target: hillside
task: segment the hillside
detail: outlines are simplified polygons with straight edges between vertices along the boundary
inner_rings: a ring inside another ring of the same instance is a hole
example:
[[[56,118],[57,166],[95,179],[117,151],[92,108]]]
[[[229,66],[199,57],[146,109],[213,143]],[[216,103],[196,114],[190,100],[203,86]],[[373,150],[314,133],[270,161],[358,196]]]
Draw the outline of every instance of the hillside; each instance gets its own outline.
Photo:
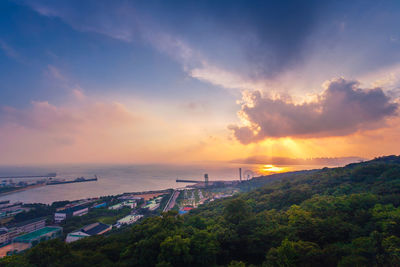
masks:
[[[282,176],[260,188],[226,199],[220,200],[204,205],[184,216],[177,216],[177,212],[169,212],[160,217],[152,217],[132,227],[129,231],[106,237],[87,238],[68,245],[58,240],[43,242],[24,254],[4,258],[0,262],[2,266],[243,266],[253,265],[258,266],[400,266],[400,156],[388,156],[361,163],[351,164],[343,168],[323,169],[310,172],[301,172]],[[253,187],[270,178],[265,177],[246,182],[242,187]]]

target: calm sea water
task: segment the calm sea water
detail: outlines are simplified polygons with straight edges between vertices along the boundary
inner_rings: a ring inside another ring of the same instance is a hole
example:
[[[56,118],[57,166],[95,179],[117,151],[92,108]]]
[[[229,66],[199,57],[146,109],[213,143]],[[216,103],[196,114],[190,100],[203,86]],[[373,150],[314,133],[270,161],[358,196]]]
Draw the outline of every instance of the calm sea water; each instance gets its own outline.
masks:
[[[0,177],[12,174],[15,175],[40,175],[52,172],[58,173],[56,179],[74,179],[77,177],[82,177],[91,178],[96,174],[99,178],[97,182],[89,182],[44,186],[36,188],[1,196],[0,200],[21,201],[25,203],[51,203],[55,201],[68,200],[74,200],[92,197],[120,194],[126,192],[134,192],[172,188],[182,187],[188,184],[180,183],[176,183],[176,178],[187,179],[203,180],[204,173],[208,173],[210,181],[215,180],[230,180],[239,179],[239,173],[238,168],[242,167],[243,171],[248,170],[253,170],[256,174],[261,165],[219,164],[212,164],[210,165],[181,166],[161,165],[136,165],[88,166],[80,165],[41,167],[0,167]],[[307,169],[317,168],[319,166],[297,166],[290,169],[292,170]]]

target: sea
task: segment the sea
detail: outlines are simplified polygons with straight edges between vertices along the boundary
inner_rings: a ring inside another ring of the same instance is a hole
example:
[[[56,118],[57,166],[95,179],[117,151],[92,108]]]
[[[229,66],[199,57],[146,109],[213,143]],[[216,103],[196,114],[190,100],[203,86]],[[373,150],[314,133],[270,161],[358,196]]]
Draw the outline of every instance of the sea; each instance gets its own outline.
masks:
[[[43,175],[49,173],[57,173],[56,180],[72,180],[78,177],[93,178],[96,174],[98,181],[44,186],[29,189],[0,196],[0,200],[9,200],[12,202],[20,201],[24,203],[41,203],[50,204],[55,201],[72,200],[120,194],[130,192],[138,192],[183,187],[190,184],[180,183],[176,183],[176,179],[186,179],[204,181],[204,173],[207,173],[210,181],[221,180],[239,180],[239,168],[242,168],[242,173],[246,173],[248,179],[250,175],[255,177],[263,174],[258,171],[262,165],[252,164],[219,164],[173,165],[70,165],[31,167],[22,166],[0,167],[0,177],[11,175]],[[282,166],[291,171],[306,169],[314,169],[322,167],[320,166]],[[28,181],[32,179],[26,179],[19,178],[12,181]]]

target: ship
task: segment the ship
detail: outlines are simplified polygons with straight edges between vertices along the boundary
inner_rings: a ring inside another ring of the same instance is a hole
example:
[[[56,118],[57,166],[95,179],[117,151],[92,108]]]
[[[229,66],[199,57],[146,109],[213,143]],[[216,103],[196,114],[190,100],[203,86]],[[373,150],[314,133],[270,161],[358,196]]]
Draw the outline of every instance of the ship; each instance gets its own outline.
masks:
[[[67,180],[61,180],[63,181],[57,180],[51,180],[46,183],[46,185],[51,185],[64,184],[73,183],[86,182],[97,181],[98,179],[97,175],[95,175],[94,178],[89,178],[79,177],[73,180],[65,181]]]

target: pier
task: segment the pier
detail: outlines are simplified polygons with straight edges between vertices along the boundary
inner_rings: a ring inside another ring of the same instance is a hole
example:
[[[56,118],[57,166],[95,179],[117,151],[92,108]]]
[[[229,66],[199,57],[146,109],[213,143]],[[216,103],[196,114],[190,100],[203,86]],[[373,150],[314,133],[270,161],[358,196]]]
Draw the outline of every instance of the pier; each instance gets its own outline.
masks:
[[[203,182],[203,181],[198,180],[184,179],[177,179],[176,182],[179,183],[179,182],[184,183],[199,183]],[[204,181],[205,184],[207,187],[209,180],[208,174],[204,174]]]
[[[57,176],[57,174],[55,173],[47,173],[49,174],[41,175],[21,175],[23,176],[14,175],[4,176],[0,177],[0,179],[11,179],[28,178],[52,178]]]
[[[176,182],[179,183],[199,183],[203,181],[195,180],[191,180],[181,179],[177,179]]]

